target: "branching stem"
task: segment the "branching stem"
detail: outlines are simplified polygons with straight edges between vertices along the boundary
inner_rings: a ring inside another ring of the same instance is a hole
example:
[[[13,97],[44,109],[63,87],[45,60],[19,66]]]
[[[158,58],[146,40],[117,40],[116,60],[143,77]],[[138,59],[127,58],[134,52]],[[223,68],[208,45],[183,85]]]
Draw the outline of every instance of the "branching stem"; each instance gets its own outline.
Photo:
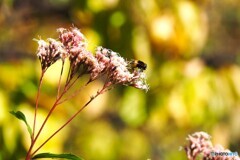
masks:
[[[32,156],[35,156],[33,155],[37,153],[36,152],[40,149],[53,137],[67,125],[83,110],[85,108],[96,98],[101,94],[104,92],[104,87],[100,92],[98,91],[96,95],[90,98],[90,100],[82,107],[71,117],[65,122],[67,123],[65,123],[57,130],[43,143],[32,153]]]

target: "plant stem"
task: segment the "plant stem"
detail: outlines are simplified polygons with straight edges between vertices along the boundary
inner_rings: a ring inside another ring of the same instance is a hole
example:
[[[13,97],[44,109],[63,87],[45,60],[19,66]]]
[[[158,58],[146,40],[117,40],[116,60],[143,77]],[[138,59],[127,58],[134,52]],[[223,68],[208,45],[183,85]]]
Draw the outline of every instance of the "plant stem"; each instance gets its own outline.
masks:
[[[52,107],[44,121],[41,126],[35,138],[33,139],[29,149],[27,153],[26,160],[30,160],[31,156],[31,152],[35,143],[37,140],[40,134],[48,119],[54,110],[56,108],[57,104],[64,94],[65,93],[68,91],[65,89],[55,102]]]
[[[62,62],[62,65],[59,79],[58,86],[58,90],[56,98],[57,100],[60,93],[61,85],[62,74],[63,72],[64,64],[65,64],[63,60]]]
[[[36,120],[38,107],[39,102],[40,90],[40,89],[42,85],[43,77],[45,73],[46,70],[42,70],[39,83],[37,94],[35,108],[34,115],[33,130],[31,137],[31,144],[30,148],[33,148],[31,147],[34,142],[35,129],[36,127],[35,128],[36,124]],[[30,160],[31,156],[31,149],[29,149],[27,153],[26,160]]]
[[[41,126],[36,136],[31,142],[30,148],[29,149],[27,153],[26,160],[30,160],[31,156],[31,152],[41,132],[50,116],[54,110],[59,104],[59,102],[65,93],[75,84],[76,80],[69,85],[65,85],[63,92],[58,97],[54,103],[47,116]]]
[[[68,100],[76,96],[82,89],[88,85],[88,83],[87,83],[83,86],[82,86],[73,93],[73,94],[66,98],[61,101],[60,101],[57,103],[58,105],[63,103]]]
[[[35,131],[36,121],[38,106],[39,98],[41,85],[42,85],[43,78],[45,71],[43,70],[41,74],[40,80],[37,93],[36,102],[34,114],[34,119],[33,128],[33,132],[31,138],[31,144],[33,142],[34,138]]]
[[[53,137],[67,125],[83,110],[85,108],[97,97],[101,94],[103,93],[104,89],[104,87],[100,92],[98,91],[96,95],[90,98],[90,100],[82,107],[71,117],[67,120],[65,124],[64,124],[57,130],[43,143],[33,152],[32,156],[34,156],[35,153],[40,149]]]

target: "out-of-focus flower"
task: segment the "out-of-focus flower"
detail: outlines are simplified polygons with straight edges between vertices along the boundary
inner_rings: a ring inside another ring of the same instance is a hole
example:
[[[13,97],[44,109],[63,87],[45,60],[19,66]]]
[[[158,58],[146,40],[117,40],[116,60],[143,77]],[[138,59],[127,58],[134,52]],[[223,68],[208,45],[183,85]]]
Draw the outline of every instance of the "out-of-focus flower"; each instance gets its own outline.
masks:
[[[185,151],[186,151],[187,157],[190,160],[194,160],[198,159],[207,160],[240,160],[238,154],[234,154],[229,150],[225,149],[221,146],[220,145],[213,147],[213,146],[210,139],[211,138],[207,133],[203,132],[197,132],[190,135],[187,138],[189,144],[184,147]]]
[[[193,134],[188,136],[187,139],[189,141],[189,145],[185,147],[185,152],[186,150],[188,159],[192,160],[196,159],[197,156],[201,154],[202,154],[203,157],[208,157],[210,153],[212,148],[212,144],[210,140],[210,136],[207,133],[203,132],[197,132]]]

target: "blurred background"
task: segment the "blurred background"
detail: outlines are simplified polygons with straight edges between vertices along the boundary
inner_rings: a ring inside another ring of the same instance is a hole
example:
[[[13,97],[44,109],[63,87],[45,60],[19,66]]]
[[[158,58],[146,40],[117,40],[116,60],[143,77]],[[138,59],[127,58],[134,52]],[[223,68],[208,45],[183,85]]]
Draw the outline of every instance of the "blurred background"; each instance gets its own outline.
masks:
[[[138,59],[147,63],[148,67],[146,72],[150,89],[147,93],[134,88],[120,86],[99,97],[84,110],[71,124],[49,142],[40,152],[65,153],[73,153],[88,160],[163,160],[186,159],[184,151],[179,151],[180,147],[186,143],[185,139],[187,135],[197,131],[205,131],[211,135],[213,144],[220,144],[224,147],[240,153],[240,30],[240,4],[238,0],[147,0],[42,0],[0,0],[0,160],[23,159],[29,146],[30,140],[25,125],[8,113],[12,110],[20,110],[24,112],[28,121],[32,124],[35,101],[40,74],[40,63],[36,56],[37,43],[34,38],[57,38],[56,28],[76,26],[86,35],[91,50],[100,45],[118,52],[128,59]],[[39,144],[58,128],[102,86],[102,81],[96,81],[85,89],[76,97],[58,107],[50,119],[39,140]],[[38,119],[38,128],[55,100],[61,63],[57,63],[50,67],[44,79],[40,97]]]

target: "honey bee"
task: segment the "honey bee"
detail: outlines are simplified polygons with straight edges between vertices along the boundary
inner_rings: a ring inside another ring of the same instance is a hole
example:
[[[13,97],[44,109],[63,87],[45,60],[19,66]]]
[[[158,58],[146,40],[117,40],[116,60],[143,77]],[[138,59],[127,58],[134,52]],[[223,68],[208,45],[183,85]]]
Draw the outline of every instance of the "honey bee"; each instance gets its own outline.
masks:
[[[132,60],[130,63],[132,69],[137,68],[141,71],[143,71],[147,69],[147,64],[142,61],[138,60]]]

